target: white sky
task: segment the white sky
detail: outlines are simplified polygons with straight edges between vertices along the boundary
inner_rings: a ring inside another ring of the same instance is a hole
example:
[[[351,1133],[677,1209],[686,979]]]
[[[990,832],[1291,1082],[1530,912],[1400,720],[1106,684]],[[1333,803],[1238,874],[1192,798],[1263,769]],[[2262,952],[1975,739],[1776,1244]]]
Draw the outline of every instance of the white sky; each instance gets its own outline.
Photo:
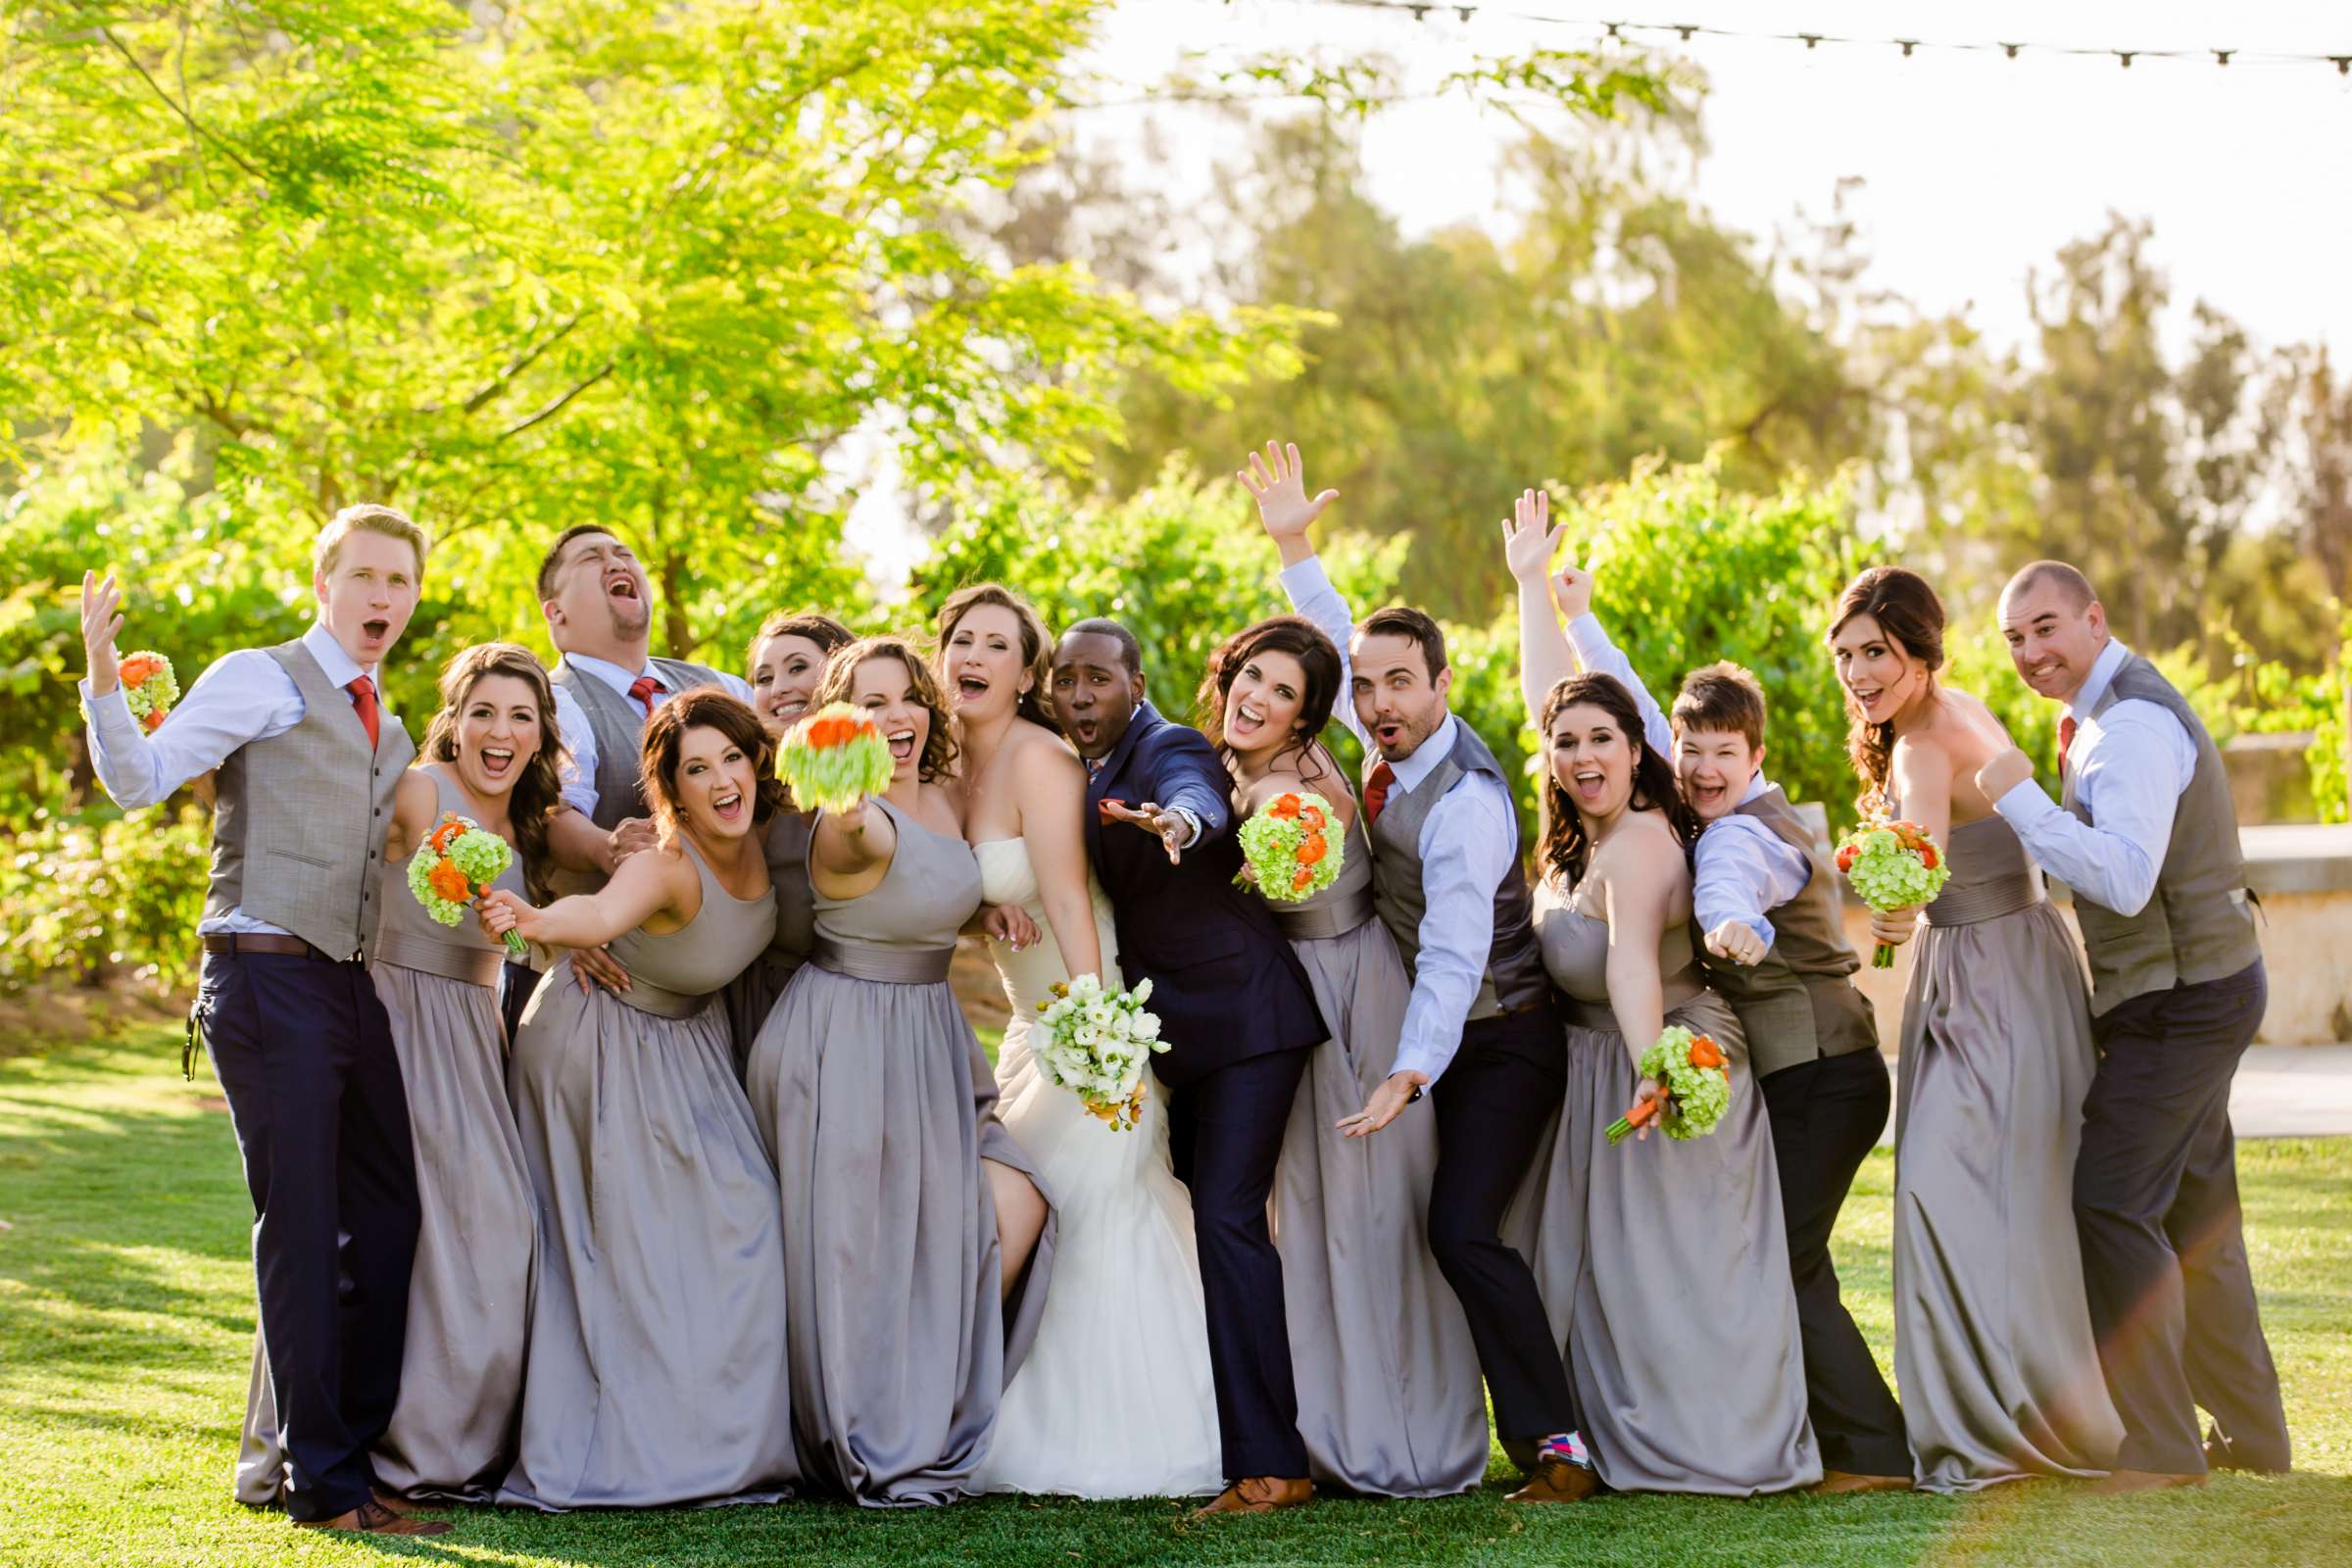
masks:
[[[2151,256],[2171,279],[2178,314],[2202,296],[2248,326],[2266,344],[2324,340],[2352,357],[2352,82],[2328,65],[2137,59],[2128,71],[2114,60],[1922,50],[1906,61],[1894,47],[1664,37],[1709,74],[1698,199],[1728,224],[1765,237],[1802,209],[1825,218],[1841,175],[1866,182],[1848,202],[1873,264],[1868,279],[1936,311],[1963,309],[1998,343],[2016,342],[2029,328],[2023,294],[2029,268],[2048,269],[2060,245],[2102,228],[2108,210],[2155,221]],[[1193,48],[1214,63],[1261,50],[1387,50],[1428,82],[1484,55],[1595,44],[1598,25],[1514,19],[1511,13],[1969,42],[2018,40],[2090,47],[2352,53],[2352,3],[1975,1],[1967,5],[1901,0],[1497,0],[1464,22],[1441,5],[1422,20],[1304,0],[1123,0],[1089,64],[1110,75],[1105,95],[1147,87]],[[1363,132],[1374,194],[1414,231],[1498,216],[1494,157],[1516,133],[1503,116],[1449,98],[1384,109]]]

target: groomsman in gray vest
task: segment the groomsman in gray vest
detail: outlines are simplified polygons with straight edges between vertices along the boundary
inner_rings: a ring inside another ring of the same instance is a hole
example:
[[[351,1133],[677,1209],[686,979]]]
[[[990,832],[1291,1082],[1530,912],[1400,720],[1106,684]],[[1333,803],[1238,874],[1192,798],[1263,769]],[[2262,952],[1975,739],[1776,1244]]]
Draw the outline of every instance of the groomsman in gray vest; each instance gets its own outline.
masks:
[[[639,777],[642,731],[654,709],[672,695],[700,687],[720,687],[750,704],[753,692],[746,680],[691,662],[650,656],[653,610],[649,581],[633,551],[604,524],[578,524],[560,533],[541,560],[535,589],[552,642],[562,656],[552,675],[558,733],[572,759],[564,778],[564,800],[607,834],[606,856],[615,857],[651,846],[654,834]],[[526,965],[509,964],[505,1009],[511,1038],[538,976]],[[626,972],[601,951],[581,956],[575,964],[583,990],[595,979],[625,990]],[[563,890],[585,891],[586,884],[565,883]]]
[[[2040,561],[2016,573],[2000,598],[1999,620],[2021,677],[2039,695],[2065,705],[2058,731],[2063,801],[2054,803],[2033,781],[2031,760],[2015,749],[1984,765],[1978,782],[2037,861],[2071,887],[2092,975],[2091,1010],[2101,1056],[2084,1110],[2074,1196],[2089,1303],[2107,1383],[2127,1432],[2110,1490],[2201,1484],[2210,1466],[2284,1472],[2291,1460],[2277,1373],[2261,1327],[2244,1245],[2228,1102],[2231,1078],[2265,1012],[2267,986],[2232,805],[2219,753],[2193,710],[2148,661],[2112,638],[2092,585],[2071,564]],[[2213,1416],[2212,1434],[2200,1445],[2195,1406]]]
[[[81,614],[88,672],[80,687],[96,777],[125,811],[152,806],[205,771],[218,769],[210,884],[198,930],[204,956],[190,1043],[200,1028],[227,1102],[256,1216],[253,1245],[262,1331],[286,1460],[280,1500],[297,1524],[400,1535],[446,1534],[449,1525],[413,1519],[376,1492],[368,1449],[387,1428],[398,1392],[418,1202],[405,1091],[385,1012],[365,964],[380,915],[385,831],[397,786],[415,748],[381,699],[379,667],[417,603],[427,541],[419,526],[388,507],[359,506],[341,511],[317,537],[313,569],[318,618],[300,639],[228,654],[206,668],[161,727],[149,733],[128,713],[116,648],[122,594],[114,579],[85,574]]]
[[[1306,532],[1337,492],[1304,501],[1297,449],[1269,449],[1244,475],[1283,561],[1282,582],[1295,608],[1324,630],[1343,653],[1343,679],[1351,700],[1338,710],[1366,748],[1363,814],[1372,851],[1376,911],[1396,941],[1413,985],[1391,1075],[1342,1129],[1351,1136],[1371,1136],[1428,1096],[1441,1146],[1427,1209],[1428,1245],[1467,1316],[1500,1436],[1535,1450],[1535,1470],[1514,1502],[1577,1502],[1598,1487],[1579,1435],[1564,1360],[1527,1259],[1500,1238],[1501,1219],[1565,1097],[1565,1039],[1533,925],[1522,832],[1504,772],[1487,746],[1446,708],[1451,673],[1441,629],[1422,612],[1396,607],[1377,612],[1358,625],[1318,561]]]
[[[1552,604],[1531,603],[1548,589],[1581,667],[1616,677],[1635,696],[1649,746],[1671,760],[1685,801],[1704,825],[1693,854],[1693,925],[1703,937],[1708,980],[1740,1016],[1769,1116],[1803,1351],[1809,1412],[1826,1470],[1813,1491],[1831,1494],[1910,1489],[1914,1468],[1900,1409],[1841,1297],[1829,1244],[1853,1179],[1888,1120],[1891,1093],[1870,1002],[1851,982],[1861,960],[1843,935],[1838,880],[1796,808],[1763,773],[1766,698],[1752,674],[1727,662],[1690,672],[1668,717],[1592,611],[1593,576],[1571,563],[1546,584],[1528,583],[1520,614],[1551,613]],[[1538,491],[1532,514],[1548,562],[1555,540]]]

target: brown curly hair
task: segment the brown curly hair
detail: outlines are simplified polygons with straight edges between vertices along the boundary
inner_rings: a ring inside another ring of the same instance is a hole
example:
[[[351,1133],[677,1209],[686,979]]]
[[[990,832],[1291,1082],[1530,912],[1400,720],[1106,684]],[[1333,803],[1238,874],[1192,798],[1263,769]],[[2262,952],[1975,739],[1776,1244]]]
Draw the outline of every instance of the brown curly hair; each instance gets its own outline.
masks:
[[[1197,725],[1222,756],[1228,750],[1223,728],[1226,700],[1243,667],[1264,652],[1280,652],[1298,660],[1305,676],[1300,698],[1299,729],[1282,745],[1282,752],[1298,751],[1302,777],[1318,781],[1327,769],[1319,739],[1327,726],[1340,691],[1344,664],[1336,645],[1313,621],[1298,614],[1278,614],[1260,620],[1232,635],[1212,653],[1195,697]]]
[[[1538,865],[1572,889],[1584,876],[1592,849],[1574,806],[1549,760],[1551,725],[1563,710],[1581,705],[1600,708],[1636,751],[1629,810],[1654,810],[1663,814],[1688,856],[1702,826],[1680,793],[1670,762],[1649,745],[1636,701],[1624,685],[1608,673],[1590,672],[1563,677],[1547,692],[1537,726],[1541,755],[1545,758],[1542,790],[1543,827]]]
[[[1027,601],[1001,584],[983,583],[959,588],[945,601],[936,621],[935,669],[945,687],[948,645],[959,621],[975,608],[991,605],[1011,612],[1020,627],[1022,662],[1033,677],[1031,689],[1016,698],[1016,714],[1059,736],[1061,726],[1046,699],[1051,687],[1051,668],[1054,640],[1043,615]]]
[[[430,718],[418,760],[451,763],[459,757],[459,715],[481,679],[499,674],[523,681],[532,691],[540,727],[539,746],[518,771],[509,802],[510,818],[528,893],[534,901],[544,902],[550,893],[546,880],[553,865],[548,844],[550,822],[563,806],[560,767],[565,754],[559,734],[552,685],[544,667],[530,650],[511,643],[489,642],[462,650],[446,663],[436,683],[441,706]]]
[[[930,783],[948,775],[958,753],[952,719],[938,679],[911,642],[895,634],[867,637],[834,652],[828,660],[824,673],[811,702],[811,710],[850,701],[856,671],[865,661],[895,659],[906,668],[911,695],[929,713],[928,731],[917,766],[917,778]]]
[[[650,717],[643,732],[640,765],[642,790],[657,818],[662,842],[672,844],[683,815],[676,784],[683,734],[693,726],[716,729],[751,760],[755,778],[753,823],[763,827],[778,811],[788,808],[786,791],[775,770],[776,748],[751,707],[721,689],[694,688],[662,703]]]
[[[1833,642],[1855,616],[1870,615],[1889,641],[1927,667],[1931,679],[1944,662],[1945,611],[1936,593],[1925,578],[1905,567],[1888,565],[1869,568],[1857,576],[1839,597],[1825,640]],[[1866,813],[1874,800],[1882,799],[1890,774],[1894,731],[1892,721],[1870,724],[1849,693],[1844,700],[1849,718],[1848,754],[1855,770],[1866,786],[1860,797]]]

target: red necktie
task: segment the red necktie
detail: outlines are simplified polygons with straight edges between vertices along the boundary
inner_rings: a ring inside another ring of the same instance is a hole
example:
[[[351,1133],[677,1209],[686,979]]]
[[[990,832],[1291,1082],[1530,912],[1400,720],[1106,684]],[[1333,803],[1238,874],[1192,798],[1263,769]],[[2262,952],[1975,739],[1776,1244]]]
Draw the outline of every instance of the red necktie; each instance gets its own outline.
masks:
[[[1363,793],[1367,825],[1377,820],[1395,781],[1395,773],[1386,760],[1378,763],[1368,778]]]
[[[371,751],[377,747],[379,735],[379,711],[373,685],[367,676],[361,675],[349,683],[345,689],[352,694],[355,711],[363,724],[369,740]]]
[[[2077,719],[2071,714],[2061,714],[2058,727],[2058,759],[2061,777],[2065,776],[2068,766],[2071,744],[2078,730]]]
[[[664,694],[665,689],[661,680],[646,674],[636,679],[629,688],[628,696],[640,702],[650,719],[657,696]]]

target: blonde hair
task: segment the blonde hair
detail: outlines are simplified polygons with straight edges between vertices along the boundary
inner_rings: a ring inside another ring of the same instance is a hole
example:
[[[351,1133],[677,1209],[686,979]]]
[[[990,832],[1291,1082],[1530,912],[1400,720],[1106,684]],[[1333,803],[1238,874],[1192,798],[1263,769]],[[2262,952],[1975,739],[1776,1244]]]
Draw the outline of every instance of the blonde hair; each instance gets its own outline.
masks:
[[[430,545],[429,536],[423,528],[399,510],[379,504],[361,504],[343,508],[322,527],[316,541],[314,557],[315,575],[330,574],[338,563],[343,541],[352,532],[367,532],[407,542],[413,550],[419,579],[422,575]]]

